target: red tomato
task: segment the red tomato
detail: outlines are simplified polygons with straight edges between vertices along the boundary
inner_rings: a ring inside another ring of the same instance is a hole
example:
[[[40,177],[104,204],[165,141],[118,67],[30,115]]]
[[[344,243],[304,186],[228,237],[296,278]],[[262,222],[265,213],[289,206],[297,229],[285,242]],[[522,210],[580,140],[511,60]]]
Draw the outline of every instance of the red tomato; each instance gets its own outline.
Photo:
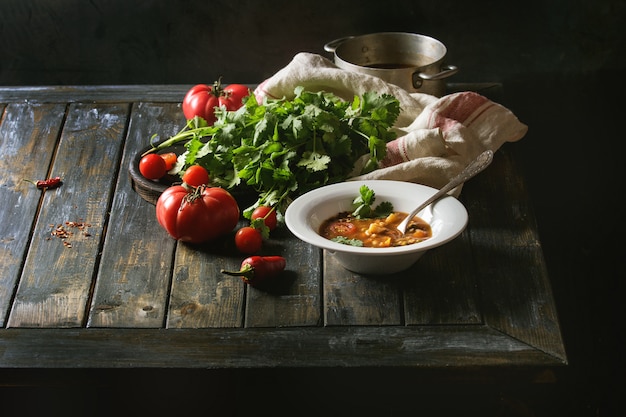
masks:
[[[182,104],[183,113],[188,120],[198,116],[206,120],[211,126],[215,121],[214,108],[219,105],[218,98],[213,94],[212,87],[208,85],[200,84],[191,88],[184,97]]]
[[[157,180],[163,177],[167,173],[166,165],[165,161],[157,154],[152,153],[142,157],[139,163],[139,168],[140,172],[145,178],[153,180]]]
[[[263,240],[261,232],[258,229],[248,226],[240,228],[235,235],[235,242],[236,246],[240,252],[250,254],[258,251],[262,248],[262,244]]]
[[[215,111],[215,107],[224,106],[228,111],[236,110],[244,105],[242,99],[249,94],[249,89],[245,86],[238,84],[231,84],[223,89],[218,81],[212,86],[204,84],[199,84],[191,88],[186,94],[183,100],[182,105],[183,113],[187,119],[191,119],[197,116],[202,117],[210,126],[216,121]]]
[[[160,154],[160,155],[164,160],[166,164],[166,171],[170,171],[175,165],[177,161],[177,156],[175,153],[171,152],[167,152],[167,153]]]
[[[189,191],[183,186],[177,185],[168,188],[163,192],[157,201],[156,208],[156,216],[159,223],[174,239],[192,243],[199,243],[212,240],[233,230],[238,223],[240,212],[237,202],[228,191],[218,187],[204,187]]]
[[[277,218],[276,211],[272,207],[264,206],[258,206],[253,212],[251,216],[251,220],[259,219],[263,219],[264,223],[269,229],[271,231],[275,229],[277,225]]]
[[[185,172],[182,177],[183,182],[193,187],[197,187],[203,185],[207,185],[210,178],[208,172],[204,167],[197,165],[191,165]]]
[[[232,104],[236,106],[235,110],[243,105],[243,99],[250,95],[251,91],[247,86],[239,84],[230,84],[223,90],[227,96],[230,100]]]

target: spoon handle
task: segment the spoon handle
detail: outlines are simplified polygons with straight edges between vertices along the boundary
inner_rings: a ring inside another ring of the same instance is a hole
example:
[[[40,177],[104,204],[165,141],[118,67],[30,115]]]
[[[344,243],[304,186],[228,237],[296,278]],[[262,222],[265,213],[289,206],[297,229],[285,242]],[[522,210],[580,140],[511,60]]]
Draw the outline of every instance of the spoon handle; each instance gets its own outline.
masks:
[[[450,191],[459,185],[465,182],[479,173],[487,167],[491,162],[493,158],[493,153],[490,149],[483,152],[459,173],[454,177],[443,187],[420,205],[414,210],[398,225],[398,229],[404,234],[407,226],[411,219],[430,204],[445,196]]]

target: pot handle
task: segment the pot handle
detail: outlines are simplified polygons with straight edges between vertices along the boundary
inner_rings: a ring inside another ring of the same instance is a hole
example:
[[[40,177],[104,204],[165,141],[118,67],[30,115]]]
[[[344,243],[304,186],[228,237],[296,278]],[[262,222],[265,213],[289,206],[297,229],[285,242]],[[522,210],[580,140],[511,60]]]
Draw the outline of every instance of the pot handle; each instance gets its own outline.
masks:
[[[455,74],[459,71],[459,68],[453,65],[442,65],[442,71],[436,74],[430,74],[418,73],[414,74],[422,80],[440,80],[446,78]]]
[[[413,83],[413,88],[417,89],[421,88],[424,80],[431,81],[440,80],[448,77],[458,72],[458,67],[451,65],[442,65],[442,71],[436,74],[426,74],[419,72],[413,73],[412,81]]]
[[[355,36],[348,36],[340,38],[339,38],[329,42],[324,45],[324,50],[327,52],[334,53],[336,49],[339,45],[345,41],[354,37]]]

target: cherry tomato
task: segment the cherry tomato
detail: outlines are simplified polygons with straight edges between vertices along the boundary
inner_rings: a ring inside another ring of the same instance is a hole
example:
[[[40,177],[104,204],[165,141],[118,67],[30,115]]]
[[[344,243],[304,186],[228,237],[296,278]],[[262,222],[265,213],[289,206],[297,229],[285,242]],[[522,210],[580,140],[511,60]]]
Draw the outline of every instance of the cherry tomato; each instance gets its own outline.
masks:
[[[174,152],[169,152],[167,153],[160,154],[160,155],[164,160],[166,164],[166,171],[170,171],[175,165],[177,161],[177,156]]]
[[[152,180],[157,180],[163,177],[167,172],[166,168],[166,164],[163,158],[161,158],[158,154],[152,153],[146,155],[142,157],[139,163],[139,169],[141,174],[146,178]]]
[[[266,206],[258,206],[253,212],[251,216],[251,220],[259,219],[263,219],[265,224],[269,229],[271,231],[275,229],[277,225],[277,218],[276,211],[272,207]]]
[[[215,107],[224,106],[228,111],[236,110],[244,105],[242,99],[249,94],[249,90],[246,86],[238,84],[232,84],[222,89],[220,82],[218,81],[212,86],[204,84],[199,84],[191,88],[186,94],[182,103],[183,113],[187,119],[191,119],[197,116],[201,117],[211,126],[216,120],[215,111]]]
[[[258,229],[248,226],[240,228],[235,235],[235,242],[236,246],[240,252],[250,254],[259,251],[262,247],[263,240],[261,232]]]
[[[199,243],[212,240],[233,230],[239,222],[240,210],[234,197],[227,191],[219,187],[202,187],[191,190],[179,185],[168,187],[157,200],[156,209],[156,216],[159,223],[174,239],[192,243]]]
[[[185,172],[182,177],[183,182],[193,187],[197,187],[199,186],[208,184],[210,178],[208,172],[204,167],[197,165],[191,165]]]

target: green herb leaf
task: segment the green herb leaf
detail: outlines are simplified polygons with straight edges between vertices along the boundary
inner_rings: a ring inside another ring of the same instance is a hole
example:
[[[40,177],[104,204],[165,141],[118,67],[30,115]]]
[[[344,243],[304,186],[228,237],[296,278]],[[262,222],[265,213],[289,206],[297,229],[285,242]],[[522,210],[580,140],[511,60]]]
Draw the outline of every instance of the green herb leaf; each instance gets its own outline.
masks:
[[[328,165],[331,161],[331,158],[327,155],[323,155],[316,152],[305,152],[302,157],[302,159],[298,162],[297,166],[305,167],[313,171],[321,171],[327,169]]]
[[[307,91],[302,87],[296,87],[294,99],[265,99],[260,105],[252,94],[237,111],[216,110],[217,120],[213,126],[207,126],[205,121],[197,118],[188,121],[185,128],[156,147],[160,149],[185,140],[186,151],[175,168],[175,172],[181,172],[193,164],[201,165],[209,171],[212,184],[229,189],[244,186],[258,192],[258,201],[243,211],[248,219],[254,208],[260,205],[272,205],[280,215],[292,199],[305,192],[323,185],[346,180],[353,170],[356,162],[364,155],[370,156],[364,172],[373,170],[386,153],[386,144],[397,137],[391,129],[400,113],[399,101],[391,95],[369,92],[345,102],[332,93]]]
[[[352,214],[355,217],[359,219],[381,217],[387,217],[393,210],[393,205],[387,201],[381,203],[376,207],[374,209],[374,203],[376,199],[375,192],[365,185],[362,185],[359,190],[359,196],[354,199],[352,204],[354,210]]]
[[[392,213],[393,211],[393,206],[390,202],[386,201],[382,202],[376,207],[375,212],[375,216],[378,217],[386,217]]]
[[[352,246],[361,247],[364,245],[362,240],[351,238],[347,238],[343,236],[338,236],[333,238],[332,237],[331,241]]]

